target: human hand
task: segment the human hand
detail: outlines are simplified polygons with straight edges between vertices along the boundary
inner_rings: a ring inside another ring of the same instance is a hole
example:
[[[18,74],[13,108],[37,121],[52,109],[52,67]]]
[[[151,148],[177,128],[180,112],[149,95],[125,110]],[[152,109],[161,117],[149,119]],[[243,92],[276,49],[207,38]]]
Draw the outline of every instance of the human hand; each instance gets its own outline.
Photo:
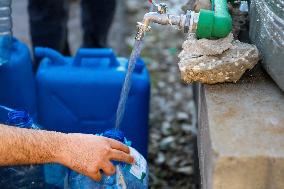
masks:
[[[111,160],[119,161],[131,164],[135,161],[130,155],[129,148],[123,144],[115,140],[99,136],[94,135],[78,134],[67,134],[65,138],[59,148],[56,158],[56,162],[64,165],[74,170],[79,173],[83,174],[97,181],[101,180],[101,170],[107,175],[111,175],[115,173],[115,166],[111,162]]]

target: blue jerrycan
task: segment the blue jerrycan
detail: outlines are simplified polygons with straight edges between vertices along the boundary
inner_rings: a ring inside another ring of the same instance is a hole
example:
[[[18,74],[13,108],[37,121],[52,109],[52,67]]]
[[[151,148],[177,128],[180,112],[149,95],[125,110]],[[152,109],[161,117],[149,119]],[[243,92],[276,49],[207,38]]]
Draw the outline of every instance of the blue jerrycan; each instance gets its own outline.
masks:
[[[23,108],[27,110],[34,119],[36,119],[36,97],[35,84],[35,80],[32,68],[32,61],[30,53],[28,48],[26,45],[14,38],[12,42],[11,52],[10,53],[10,57],[6,64],[0,64],[0,104],[6,106],[13,108]]]
[[[75,57],[64,57],[54,50],[47,48],[35,48],[35,56],[43,58],[41,62],[36,76],[36,80],[38,92],[38,113],[39,122],[45,129],[68,133],[73,133],[78,132],[91,134],[102,133],[106,130],[114,128],[117,108],[120,95],[127,69],[128,60],[124,58],[117,58],[111,49],[79,49]],[[122,122],[120,130],[125,133],[125,137],[132,141],[135,149],[145,157],[147,157],[148,135],[148,122],[150,89],[150,80],[148,72],[141,58],[137,63],[132,78],[132,84],[128,100],[126,106],[125,116]]]

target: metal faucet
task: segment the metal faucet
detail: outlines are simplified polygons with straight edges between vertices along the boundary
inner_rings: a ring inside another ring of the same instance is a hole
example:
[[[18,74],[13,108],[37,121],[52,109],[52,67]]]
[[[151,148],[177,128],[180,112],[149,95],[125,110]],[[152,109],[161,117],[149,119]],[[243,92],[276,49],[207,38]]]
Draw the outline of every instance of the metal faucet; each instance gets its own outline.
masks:
[[[150,12],[145,14],[142,22],[138,22],[137,25],[137,33],[135,39],[139,41],[141,41],[143,38],[146,32],[150,31],[151,29],[150,25],[151,23],[155,23],[163,25],[173,25],[178,26],[179,29],[184,29],[184,33],[192,32],[196,30],[198,21],[199,13],[195,13],[194,11],[189,11],[188,10],[186,14],[177,15],[169,14],[167,13],[168,7],[168,6],[164,3],[157,4],[156,2],[152,0],[153,5],[157,8],[157,12]]]

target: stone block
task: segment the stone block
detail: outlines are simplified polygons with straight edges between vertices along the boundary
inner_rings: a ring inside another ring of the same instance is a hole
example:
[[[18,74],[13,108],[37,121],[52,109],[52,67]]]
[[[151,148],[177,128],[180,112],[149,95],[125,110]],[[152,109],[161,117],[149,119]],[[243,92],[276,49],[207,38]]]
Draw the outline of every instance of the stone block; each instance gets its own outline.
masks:
[[[284,189],[284,94],[266,74],[259,70],[257,73],[250,74],[242,80],[235,84],[203,85],[199,85],[199,122],[198,145],[200,165],[200,169],[203,189]]]

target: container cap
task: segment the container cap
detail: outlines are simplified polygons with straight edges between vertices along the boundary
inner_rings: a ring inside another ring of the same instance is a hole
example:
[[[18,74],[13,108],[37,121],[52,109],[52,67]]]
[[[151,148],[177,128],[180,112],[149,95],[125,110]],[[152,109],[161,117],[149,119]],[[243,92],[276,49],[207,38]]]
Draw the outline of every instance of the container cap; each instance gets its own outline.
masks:
[[[113,139],[117,140],[123,143],[124,143],[125,139],[124,133],[122,131],[113,129],[112,130],[108,130],[103,133],[102,136]]]
[[[136,64],[135,65],[134,72],[137,73],[141,73],[143,70],[145,66],[144,61],[140,58],[138,58]]]
[[[6,124],[19,127],[26,128],[30,128],[33,124],[33,120],[31,116],[30,115],[27,110],[23,109],[12,109],[5,106],[0,105],[0,108],[8,111],[8,118],[6,122]]]

